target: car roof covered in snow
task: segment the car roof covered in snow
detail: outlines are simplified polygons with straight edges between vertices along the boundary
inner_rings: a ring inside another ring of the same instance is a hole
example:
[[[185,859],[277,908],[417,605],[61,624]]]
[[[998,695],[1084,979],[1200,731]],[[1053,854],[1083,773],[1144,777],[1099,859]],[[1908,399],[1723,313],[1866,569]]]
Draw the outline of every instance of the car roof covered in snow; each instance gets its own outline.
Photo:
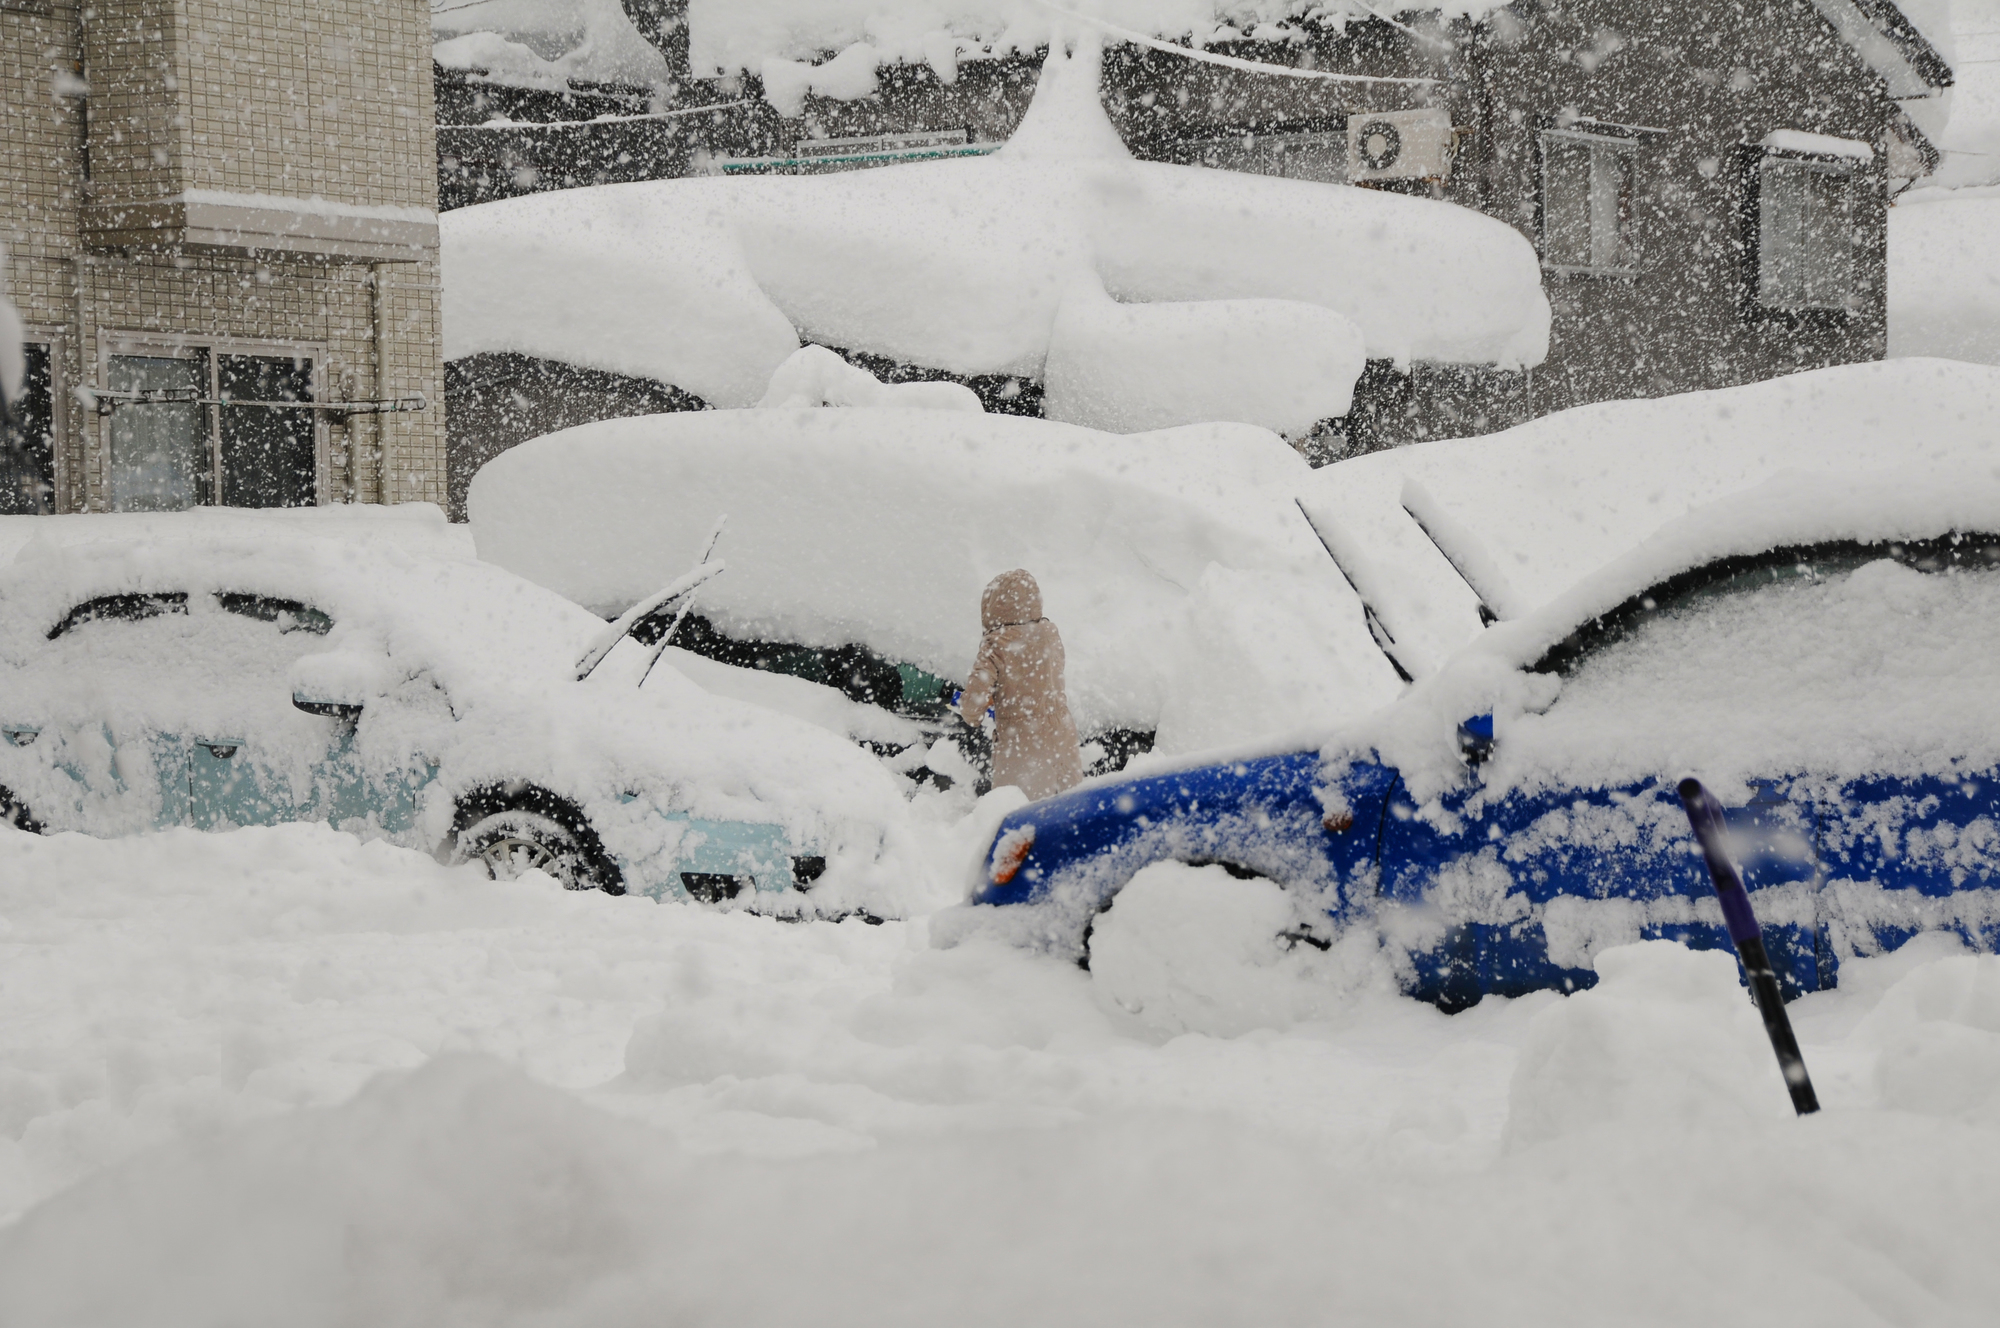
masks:
[[[730,635],[826,647],[858,642],[946,677],[964,678],[980,637],[979,594],[990,577],[1019,566],[1035,574],[1067,647],[1069,691],[1084,727],[1159,727],[1163,746],[1198,746],[1317,718],[1327,722],[1364,713],[1395,696],[1399,683],[1364,627],[1358,602],[1290,499],[1308,467],[1275,435],[1244,425],[1209,425],[1122,436],[1021,417],[927,410],[829,409],[683,413],[603,421],[529,441],[492,460],[472,482],[468,506],[481,555],[609,615],[690,567],[718,517],[728,521],[715,552],[729,567],[697,594],[697,608]]]
[[[1525,616],[1690,512],[1791,469],[1851,477],[1891,466],[1916,470],[2000,455],[2000,369],[1951,361],[1910,359],[1840,366],[1728,389],[1581,406],[1486,436],[1418,444],[1343,461],[1315,473],[1300,487],[1303,505],[1398,644],[1399,656],[1418,677],[1434,671],[1480,631],[1479,601],[1504,620]]]
[[[1580,627],[1693,568],[1787,549],[1851,543],[1882,546],[1884,559],[1895,544],[1971,535],[2000,536],[2000,478],[1990,464],[1940,466],[1920,474],[1902,470],[1815,476],[1792,471],[1669,522],[1632,550],[1525,617],[1491,627],[1434,676],[1419,681],[1399,703],[1338,735],[1329,750],[1357,751],[1373,746],[1401,770],[1420,799],[1462,780],[1465,768],[1456,743],[1457,724],[1473,715],[1494,714],[1504,735],[1505,718],[1546,708],[1558,687],[1547,675],[1526,673]],[[1836,735],[1857,717],[1826,706],[1814,721]],[[1647,703],[1642,688],[1632,694],[1635,707]],[[1756,752],[1740,752],[1732,759],[1754,762]],[[1976,727],[1985,721],[1969,715],[1962,720]],[[1810,695],[1796,700],[1810,711]]]
[[[282,532],[268,524],[245,530],[186,520],[174,527],[156,521],[128,530],[96,528],[86,540],[31,539],[0,572],[0,649],[19,659],[49,637],[77,607],[106,596],[238,593],[297,600],[330,616],[342,638],[365,635],[395,658],[432,670],[449,691],[455,686],[562,677],[602,623],[566,599],[490,564],[390,541],[358,539],[342,524],[318,533],[302,526]]]

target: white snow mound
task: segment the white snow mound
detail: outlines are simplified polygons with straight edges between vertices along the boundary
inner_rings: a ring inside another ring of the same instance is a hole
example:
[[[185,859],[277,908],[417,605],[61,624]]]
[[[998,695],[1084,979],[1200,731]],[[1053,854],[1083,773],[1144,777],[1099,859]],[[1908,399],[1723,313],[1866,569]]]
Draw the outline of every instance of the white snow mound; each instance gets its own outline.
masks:
[[[945,677],[964,678],[980,636],[979,592],[999,572],[1023,566],[1036,576],[1067,648],[1069,690],[1083,728],[1159,726],[1162,749],[1192,748],[1364,713],[1396,695],[1397,681],[1362,625],[1358,603],[1288,498],[1306,463],[1272,434],[1242,425],[1209,425],[1121,437],[1023,417],[932,411],[851,409],[719,411],[603,421],[530,441],[496,458],[474,479],[468,504],[480,555],[607,615],[656,590],[693,564],[718,515],[729,519],[717,551],[729,568],[698,592],[697,607],[729,635],[831,647],[856,641]]]

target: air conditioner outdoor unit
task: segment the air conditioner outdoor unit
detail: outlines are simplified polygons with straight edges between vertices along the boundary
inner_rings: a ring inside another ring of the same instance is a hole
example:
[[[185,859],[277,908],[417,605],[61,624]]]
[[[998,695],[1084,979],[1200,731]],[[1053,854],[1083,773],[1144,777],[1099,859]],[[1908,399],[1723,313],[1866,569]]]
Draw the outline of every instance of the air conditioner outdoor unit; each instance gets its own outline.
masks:
[[[1348,179],[1353,182],[1405,179],[1444,179],[1449,174],[1455,139],[1449,114],[1444,109],[1425,109],[1351,114],[1348,120]]]

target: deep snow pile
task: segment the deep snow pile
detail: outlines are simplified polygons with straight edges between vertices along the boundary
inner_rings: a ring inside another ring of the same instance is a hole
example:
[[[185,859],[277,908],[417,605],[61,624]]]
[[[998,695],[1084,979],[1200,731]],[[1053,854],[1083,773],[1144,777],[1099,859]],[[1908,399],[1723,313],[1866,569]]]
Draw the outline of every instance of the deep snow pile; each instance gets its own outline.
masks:
[[[1829,1324],[1981,1322],[1999,1291],[1986,1212],[2000,1172],[2000,959],[1959,955],[1940,937],[1843,968],[1843,987],[1791,1007],[1826,1111],[1795,1122],[1727,958],[1655,943],[1604,953],[1593,992],[1491,1002],[1452,1018],[1385,993],[1369,966],[1278,948],[1263,931],[1269,886],[1175,866],[1148,872],[1099,923],[1119,971],[1097,975],[1005,948],[928,949],[919,924],[804,926],[479,879],[402,851],[295,828],[109,843],[0,834],[0,1208],[23,1215],[0,1233],[0,1318],[10,1325],[456,1323],[560,1325],[672,1320],[762,1323],[1317,1322],[1334,1306],[1372,1322],[1682,1322],[1803,1317]]]
[[[775,62],[817,60],[826,52],[845,53],[862,44],[872,73],[875,61],[928,62],[944,76],[954,77],[959,56],[975,52],[1032,52],[1078,26],[1060,10],[1116,24],[1148,36],[1211,38],[1227,22],[1249,32],[1261,24],[1294,17],[1300,8],[1293,0],[1078,0],[1055,7],[1032,0],[730,0],[691,0],[688,13],[691,66],[701,72],[762,71]]]
[[[571,81],[665,87],[671,82],[671,72],[662,51],[641,35],[619,0],[452,0],[431,7],[434,59],[445,68],[474,70],[497,83],[567,92]]]
[[[1306,508],[1419,674],[1435,668],[1480,630],[1473,596],[1424,531],[1427,526],[1502,618],[1528,613],[1686,513],[1791,469],[1835,479],[1895,468],[1916,476],[1946,465],[2000,458],[2000,369],[1912,358],[1829,368],[1730,389],[1577,407],[1481,438],[1424,443],[1345,461],[1314,473],[1300,488]]]
[[[964,679],[979,639],[979,592],[992,576],[1018,566],[1033,572],[1066,644],[1071,701],[1085,731],[1115,725],[1158,730],[1162,750],[1187,750],[1359,716],[1394,696],[1398,683],[1364,628],[1358,603],[1289,497],[1308,466],[1275,436],[1246,426],[1212,425],[1120,437],[1019,417],[937,411],[826,409],[682,413],[594,423],[524,443],[495,459],[473,480],[468,503],[480,556],[604,613],[618,612],[690,567],[719,516],[729,520],[715,552],[729,568],[697,592],[696,605],[730,636],[825,646],[858,642],[947,678]]]
[[[1897,356],[1932,356],[2000,365],[2000,185],[1956,190],[1924,189],[1901,197],[1889,212],[1889,258],[1888,281],[1889,354]]]
[[[84,514],[45,516],[0,516],[0,566],[34,540],[53,546],[71,546],[111,539],[184,536],[191,532],[238,536],[247,539],[313,537],[352,539],[373,547],[394,547],[413,553],[449,558],[470,558],[473,548],[470,532],[464,526],[450,524],[441,508],[431,503],[351,504],[281,509],[257,509],[202,506],[176,513]]]
[[[1223,418],[1294,432],[1345,411],[1364,357],[1525,366],[1545,356],[1550,316],[1532,247],[1511,227],[1465,208],[1376,191],[1130,160],[1097,101],[1096,44],[1086,41],[1072,59],[1053,53],[1019,134],[994,156],[815,176],[672,180],[568,190],[459,209],[443,217],[445,357],[511,351],[675,384],[718,406],[752,405],[801,338],[966,375],[1048,377],[1050,417],[1129,429]]]

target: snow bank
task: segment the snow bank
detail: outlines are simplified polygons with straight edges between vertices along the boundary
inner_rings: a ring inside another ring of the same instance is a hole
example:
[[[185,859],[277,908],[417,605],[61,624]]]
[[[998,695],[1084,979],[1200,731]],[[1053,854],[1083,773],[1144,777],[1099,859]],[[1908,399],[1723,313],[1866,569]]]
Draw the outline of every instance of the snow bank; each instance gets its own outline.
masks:
[[[567,92],[570,80],[655,86],[668,84],[672,77],[662,52],[640,34],[618,0],[460,0],[432,9],[433,59],[446,68],[483,70],[495,82]]]
[[[1701,1128],[1736,1132],[1753,1123],[1779,1124],[1792,1114],[1785,1088],[1755,1008],[1744,999],[1736,956],[1724,951],[1692,951],[1672,941],[1650,941],[1603,951],[1594,958],[1600,984],[1546,1008],[1531,1024],[1510,1088],[1505,1144],[1515,1150],[1590,1129],[1612,1126],[1645,1130]]]
[[[413,553],[448,558],[470,558],[474,552],[469,529],[450,523],[436,503],[344,504],[308,508],[266,509],[199,507],[182,512],[154,514],[78,514],[43,516],[0,516],[0,566],[34,539],[59,547],[142,538],[184,536],[192,532],[282,539],[300,535],[352,539],[369,546],[393,546]]]
[[[799,347],[790,322],[758,287],[729,224],[724,199],[709,182],[687,181],[683,190],[631,185],[554,192],[446,212],[441,218],[444,351],[447,360],[485,352],[514,352],[672,384],[719,406],[748,406],[760,398],[776,368]]]
[[[1436,667],[1479,632],[1475,597],[1404,508],[1409,484],[1411,507],[1448,514],[1449,529],[1432,529],[1478,584],[1482,567],[1498,571],[1481,586],[1501,616],[1518,616],[1540,606],[1682,515],[1789,469],[1848,477],[1899,467],[1916,474],[1950,463],[2000,457],[2000,437],[1989,425],[2000,416],[2000,370],[1936,360],[1901,360],[1816,370],[1736,388],[1579,407],[1481,438],[1424,443],[1344,461],[1314,473],[1301,487],[1303,503],[1400,644],[1409,645],[1413,673]]]
[[[1060,303],[1050,341],[1045,370],[1044,412],[1048,418],[1118,433],[1132,433],[1200,420],[1238,420],[1294,435],[1308,432],[1317,421],[1346,415],[1367,356],[1360,332],[1348,319],[1330,309],[1298,301],[1270,299],[1118,304],[1098,291],[1086,290]]]
[[[770,59],[817,60],[824,52],[842,52],[865,40],[878,60],[929,61],[943,72],[955,72],[958,54],[972,51],[1031,52],[1079,25],[1055,8],[1030,0],[734,0],[692,0],[689,7],[690,61],[698,75],[760,69]],[[1224,22],[1234,21],[1247,30],[1258,23],[1292,18],[1300,7],[1289,0],[1077,0],[1060,8],[1159,37],[1213,36]]]
[[[1343,402],[1360,367],[1352,324],[1368,357],[1523,366],[1546,355],[1550,315],[1533,249],[1512,227],[1451,204],[1365,190],[1128,159],[1095,98],[1096,44],[1085,42],[1074,58],[1052,55],[1020,139],[992,156],[814,176],[659,181],[571,190],[459,209],[444,216],[446,358],[500,349],[667,381],[721,405],[746,404],[792,347],[788,335],[957,373],[1060,377],[1057,405],[1074,421],[1128,417],[1132,400],[1153,398],[1148,421],[1198,422],[1225,408],[1249,423],[1307,425]],[[1216,309],[1116,310],[1110,304],[1217,302]],[[1178,390],[1160,399],[1158,356],[1168,351]],[[1238,382],[1244,362],[1263,362],[1255,385]]]
[[[782,409],[829,407],[873,407],[954,410],[975,413],[984,411],[976,393],[961,384],[946,382],[916,382],[887,385],[822,346],[808,345],[793,353],[773,374],[764,396],[756,403],[759,408]]]
[[[1710,957],[1647,948],[1587,997],[1493,1001],[1454,1017],[1366,988],[1285,1014],[1273,988],[1251,1033],[1172,1035],[1123,1009],[1074,966],[990,946],[926,950],[920,924],[799,926],[499,882],[309,827],[114,843],[0,833],[0,948],[12,1018],[0,1022],[0,1211],[27,1213],[0,1233],[0,1320],[12,1325],[475,1324],[545,1328],[635,1322],[998,1324],[1103,1319],[1165,1325],[1233,1323],[1258,1322],[1320,1322],[1332,1304],[1381,1323],[1981,1322],[2000,1293],[1987,1214],[2000,1171],[1989,1049],[1995,959],[1906,952],[1843,964],[1842,986],[1790,1007],[1826,1109],[1795,1122],[1740,1038],[1749,1007]],[[1252,988],[1272,967],[1218,950],[1162,979],[1219,993]]]
[[[963,678],[979,638],[978,595],[991,576],[1019,565],[1033,571],[1066,642],[1071,699],[1086,730],[1117,724],[1160,729],[1162,745],[1199,746],[1296,725],[1305,717],[1357,715],[1395,695],[1395,679],[1364,631],[1355,600],[1286,495],[1307,467],[1281,440],[1246,426],[1207,426],[1121,437],[1021,417],[855,409],[850,410],[710,412],[600,422],[531,441],[500,456],[474,479],[468,502],[480,555],[609,615],[691,566],[717,516],[730,518],[717,552],[730,567],[700,592],[698,606],[729,634],[831,647],[857,641],[946,677]]]
[[[1892,356],[1930,356],[2000,365],[2000,186],[1952,191],[1925,189],[1904,195],[1889,212],[1889,262],[1888,295],[1889,351]]]

